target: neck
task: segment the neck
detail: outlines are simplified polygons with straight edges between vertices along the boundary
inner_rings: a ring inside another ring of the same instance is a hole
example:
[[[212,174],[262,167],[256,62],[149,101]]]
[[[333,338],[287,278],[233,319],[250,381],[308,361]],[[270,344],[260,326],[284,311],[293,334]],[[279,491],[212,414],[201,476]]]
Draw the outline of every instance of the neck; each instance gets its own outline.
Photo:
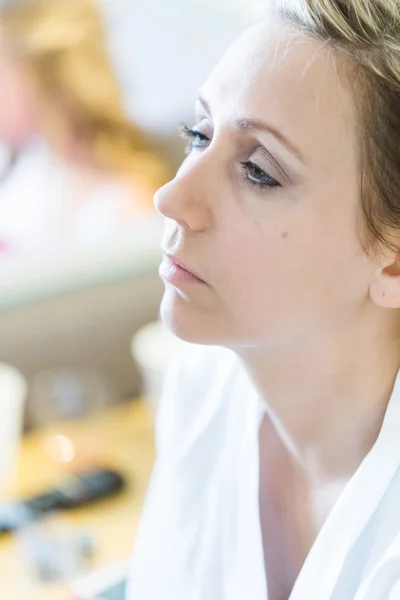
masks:
[[[336,333],[319,340],[311,339],[295,347],[245,349],[238,352],[252,380],[265,403],[273,424],[283,445],[317,485],[323,485],[352,475],[374,443],[379,433],[400,363],[400,342],[383,335],[362,335],[358,332],[347,332],[341,336]]]

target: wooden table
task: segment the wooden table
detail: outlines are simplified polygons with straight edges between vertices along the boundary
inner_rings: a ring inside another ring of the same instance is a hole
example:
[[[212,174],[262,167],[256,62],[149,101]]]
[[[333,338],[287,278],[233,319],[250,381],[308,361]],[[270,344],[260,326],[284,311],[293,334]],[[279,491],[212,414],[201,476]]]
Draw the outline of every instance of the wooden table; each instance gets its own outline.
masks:
[[[128,558],[131,552],[136,528],[154,460],[152,421],[145,402],[137,400],[108,409],[100,415],[71,424],[63,424],[58,430],[70,439],[76,440],[82,456],[95,457],[98,462],[121,470],[130,481],[126,490],[113,498],[101,501],[96,505],[76,510],[56,518],[73,532],[85,528],[95,535],[96,545],[93,567],[99,567],[115,560]],[[42,430],[27,435],[22,443],[18,474],[11,490],[11,494],[19,497],[41,492],[67,476],[66,469],[51,460],[48,451],[49,430]],[[59,600],[66,600],[70,597],[64,585],[30,583],[28,591],[26,570],[15,540],[12,536],[3,536],[0,540],[0,597],[6,600]]]

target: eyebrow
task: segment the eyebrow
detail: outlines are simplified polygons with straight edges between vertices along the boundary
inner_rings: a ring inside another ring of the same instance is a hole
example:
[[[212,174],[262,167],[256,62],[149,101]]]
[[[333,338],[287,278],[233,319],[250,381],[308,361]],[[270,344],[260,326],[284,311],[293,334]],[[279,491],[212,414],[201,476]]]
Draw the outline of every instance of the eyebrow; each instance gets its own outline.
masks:
[[[262,121],[244,118],[236,120],[235,124],[238,129],[242,131],[248,131],[254,129],[260,131],[265,131],[271,133],[276,138],[292,153],[302,162],[305,163],[305,159],[303,154],[299,148],[292,142],[279,130],[277,128]],[[197,99],[209,117],[211,115],[211,111],[208,103],[201,95]]]

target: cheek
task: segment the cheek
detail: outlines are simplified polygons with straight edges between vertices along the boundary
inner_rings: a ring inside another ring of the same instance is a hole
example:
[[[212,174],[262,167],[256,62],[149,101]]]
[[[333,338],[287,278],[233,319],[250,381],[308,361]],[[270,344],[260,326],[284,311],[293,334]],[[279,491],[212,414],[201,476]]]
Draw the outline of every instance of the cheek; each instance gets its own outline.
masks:
[[[265,230],[255,227],[231,240],[227,245],[224,252],[229,268],[224,269],[226,276],[225,286],[226,296],[237,306],[241,306],[250,311],[257,306],[265,307],[266,304],[272,303],[288,294],[291,276],[290,272],[292,263],[293,247],[296,242],[294,236],[290,236],[288,229],[280,228],[273,230]]]
[[[224,254],[231,257],[223,298],[230,307],[235,317],[255,331],[257,327],[283,327],[283,322],[290,328],[312,327],[313,323],[320,325],[333,319],[338,320],[345,318],[346,311],[362,299],[367,278],[367,261],[362,255],[356,232],[347,225],[347,230],[326,221],[314,222],[311,217],[300,224],[259,229],[255,228],[232,241]]]
[[[29,128],[33,119],[34,108],[32,95],[22,79],[18,74],[9,69],[2,68],[0,72],[1,95],[0,96],[0,135],[6,138],[10,137],[12,138],[14,134]]]

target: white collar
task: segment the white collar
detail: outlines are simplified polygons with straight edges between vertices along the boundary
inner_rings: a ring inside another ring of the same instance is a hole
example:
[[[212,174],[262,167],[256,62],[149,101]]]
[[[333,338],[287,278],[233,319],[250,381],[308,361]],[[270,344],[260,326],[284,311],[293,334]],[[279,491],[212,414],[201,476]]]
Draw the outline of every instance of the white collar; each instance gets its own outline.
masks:
[[[339,498],[317,538],[307,558],[289,600],[303,600],[310,597],[320,600],[328,600],[331,596],[341,571],[350,551],[381,501],[400,465],[400,376],[398,374],[379,435],[372,449],[367,455]]]

